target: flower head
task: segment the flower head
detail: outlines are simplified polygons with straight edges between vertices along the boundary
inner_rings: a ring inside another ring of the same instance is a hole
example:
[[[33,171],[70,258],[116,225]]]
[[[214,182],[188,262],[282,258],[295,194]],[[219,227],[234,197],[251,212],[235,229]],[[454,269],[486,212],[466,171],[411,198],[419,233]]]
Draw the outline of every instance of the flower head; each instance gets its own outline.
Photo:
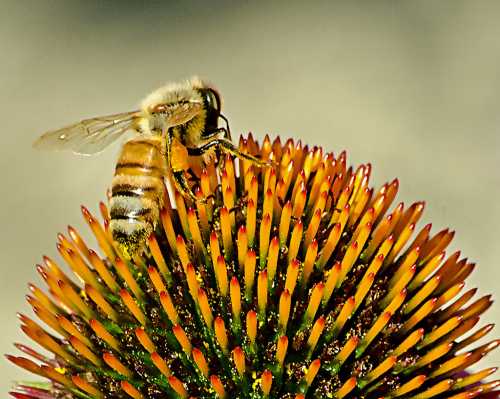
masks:
[[[417,228],[424,209],[423,201],[406,206],[394,202],[398,189],[398,179],[384,185],[376,192],[370,185],[371,166],[348,167],[345,152],[336,155],[295,142],[265,139],[261,146],[250,136],[239,141],[241,150],[274,161],[275,168],[257,169],[248,162],[226,158],[202,171],[195,190],[200,198],[207,197],[209,202],[190,203],[175,192],[166,200],[156,232],[149,237],[147,250],[132,259],[122,258],[110,236],[108,208],[101,202],[102,225],[85,207],[81,210],[100,247],[100,255],[89,247],[74,228],[58,236],[57,250],[75,277],[70,277],[56,261],[46,256],[37,268],[48,288],[43,289],[31,284],[28,300],[39,320],[20,315],[22,331],[52,355],[48,357],[24,345],[15,344],[24,355],[8,355],[9,361],[50,381],[46,384],[20,385],[11,394],[18,398],[296,398],[471,398],[496,389],[498,382],[481,382],[496,370],[491,367],[465,376],[461,373],[499,345],[500,340],[475,344],[492,329],[492,325],[479,325],[480,315],[492,305],[490,294],[473,300],[477,289],[465,289],[465,280],[476,266],[458,253],[444,253],[455,233],[447,229],[433,234],[430,224]]]

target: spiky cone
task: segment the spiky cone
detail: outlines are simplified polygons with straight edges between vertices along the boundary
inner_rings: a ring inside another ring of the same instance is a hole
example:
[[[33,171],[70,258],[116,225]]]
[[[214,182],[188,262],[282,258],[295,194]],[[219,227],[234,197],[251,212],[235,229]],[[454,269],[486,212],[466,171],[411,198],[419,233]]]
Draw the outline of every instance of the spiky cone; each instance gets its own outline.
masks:
[[[492,329],[492,324],[480,325],[480,315],[492,305],[490,294],[474,300],[476,289],[466,290],[464,281],[476,266],[456,253],[444,254],[455,232],[445,230],[432,234],[430,224],[416,228],[425,206],[421,201],[408,206],[393,203],[399,186],[397,179],[375,191],[369,185],[371,166],[347,167],[345,151],[336,156],[297,142],[265,139],[261,146],[250,136],[240,139],[241,150],[273,161],[275,167],[261,169],[230,157],[202,172],[197,195],[210,198],[207,203],[190,203],[178,194],[170,193],[176,204],[167,201],[156,233],[150,237],[145,252],[131,261],[120,258],[108,234],[109,214],[104,204],[99,205],[103,224],[84,207],[83,214],[97,240],[102,256],[91,250],[74,229],[58,236],[58,251],[77,279],[72,278],[52,259],[45,257],[37,269],[49,287],[46,291],[31,284],[28,299],[39,321],[20,314],[21,328],[30,338],[54,355],[47,357],[26,346],[15,344],[24,355],[8,357],[13,363],[50,381],[46,384],[20,385],[11,394],[17,398],[343,398],[473,398],[495,390],[500,381],[483,382],[496,368],[484,369],[465,376],[463,372],[500,344],[498,339],[484,344],[475,343]]]

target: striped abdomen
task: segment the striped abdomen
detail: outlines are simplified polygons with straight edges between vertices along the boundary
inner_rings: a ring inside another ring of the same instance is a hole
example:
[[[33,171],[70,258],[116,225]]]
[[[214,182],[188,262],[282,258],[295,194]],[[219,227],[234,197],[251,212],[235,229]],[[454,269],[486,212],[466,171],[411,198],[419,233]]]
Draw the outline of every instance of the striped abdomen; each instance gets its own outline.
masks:
[[[110,227],[113,238],[118,244],[122,251],[130,256],[138,252],[143,246],[147,238],[155,229],[163,203],[164,193],[165,159],[162,153],[162,139],[156,136],[146,138],[142,137],[135,138],[125,143],[120,154],[112,183],[112,195],[110,203],[110,214],[111,218]]]

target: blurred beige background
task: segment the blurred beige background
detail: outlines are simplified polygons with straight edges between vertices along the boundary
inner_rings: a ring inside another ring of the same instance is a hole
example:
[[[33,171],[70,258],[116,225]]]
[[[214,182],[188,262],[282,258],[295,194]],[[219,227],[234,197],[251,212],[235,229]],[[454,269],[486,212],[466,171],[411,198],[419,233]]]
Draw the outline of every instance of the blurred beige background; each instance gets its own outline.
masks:
[[[83,202],[95,211],[110,181],[119,144],[95,158],[83,158],[61,153],[38,153],[31,149],[31,143],[42,131],[92,116],[134,109],[144,95],[161,84],[198,74],[215,82],[225,96],[226,110],[234,132],[252,131],[261,138],[266,134],[298,137],[336,152],[347,148],[352,163],[373,162],[373,183],[376,187],[397,176],[401,182],[399,198],[405,201],[427,199],[427,209],[421,223],[433,222],[433,233],[446,226],[458,230],[451,249],[460,249],[479,264],[467,286],[480,286],[480,293],[499,293],[500,247],[500,1],[376,1],[315,4],[281,3],[183,2],[183,6],[168,3],[141,5],[137,2],[47,1],[4,1],[0,2],[0,111],[2,119],[0,157],[2,176],[0,247],[1,260],[0,297],[1,321],[0,352],[14,352],[12,341],[27,341],[18,328],[16,311],[29,312],[24,299],[27,281],[40,282],[33,265],[45,254],[56,256],[55,235],[69,224],[82,227],[79,206]],[[6,362],[1,363],[0,392],[5,392],[13,380],[28,376]],[[497,303],[486,313],[481,325],[500,320],[500,309]],[[482,367],[500,364],[499,350],[481,362]]]

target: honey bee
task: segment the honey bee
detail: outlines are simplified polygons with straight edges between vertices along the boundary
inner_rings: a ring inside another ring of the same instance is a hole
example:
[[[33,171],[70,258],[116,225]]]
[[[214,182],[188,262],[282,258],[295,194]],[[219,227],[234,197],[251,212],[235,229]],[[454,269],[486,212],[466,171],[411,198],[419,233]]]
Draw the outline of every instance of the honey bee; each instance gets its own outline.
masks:
[[[124,255],[131,257],[143,249],[146,239],[156,228],[165,193],[164,179],[169,173],[176,188],[184,197],[198,201],[190,187],[185,173],[190,169],[189,156],[200,156],[207,163],[214,157],[216,149],[250,161],[259,166],[268,165],[265,161],[239,151],[231,141],[228,121],[221,112],[222,103],[220,94],[214,87],[195,77],[185,82],[165,85],[148,95],[142,102],[140,110],[87,119],[60,129],[48,131],[35,141],[34,147],[38,149],[59,150],[68,150],[78,154],[88,155],[97,154],[114,141],[129,131],[136,134],[122,146],[112,182],[112,195],[110,201],[110,231],[118,247]],[[225,126],[219,127],[219,119],[225,121]]]

